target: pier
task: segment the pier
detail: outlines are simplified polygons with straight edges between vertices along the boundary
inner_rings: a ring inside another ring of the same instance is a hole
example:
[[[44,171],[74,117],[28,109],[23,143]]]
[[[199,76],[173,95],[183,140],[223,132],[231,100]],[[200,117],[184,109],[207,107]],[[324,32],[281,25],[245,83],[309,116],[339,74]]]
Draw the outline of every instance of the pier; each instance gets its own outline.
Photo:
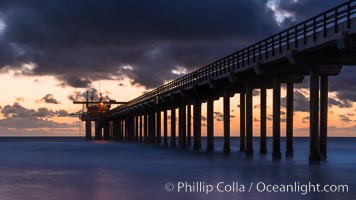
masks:
[[[240,99],[240,140],[239,149],[249,157],[256,153],[266,154],[268,149],[266,143],[267,128],[266,103],[267,90],[273,90],[273,117],[272,144],[271,151],[273,160],[280,160],[282,156],[291,157],[294,151],[293,140],[293,114],[294,88],[308,76],[310,80],[310,144],[309,157],[310,161],[319,161],[327,159],[328,82],[330,76],[337,76],[344,65],[356,65],[356,0],[352,0],[333,8],[238,51],[157,88],[115,108],[94,116],[85,115],[81,118],[86,124],[86,140],[92,140],[91,121],[95,121],[95,140],[106,140],[127,141],[137,143],[163,144],[184,149],[191,147],[195,150],[201,150],[202,108],[202,103],[207,103],[207,152],[214,152],[214,101],[223,98],[223,134],[224,140],[223,151],[226,155],[230,154],[230,146],[239,144],[230,144],[230,98],[235,95],[239,95]],[[261,103],[260,110],[260,144],[253,144],[253,93],[258,89]],[[281,86],[286,87],[286,152],[281,152]],[[168,127],[172,128],[168,136]],[[170,117],[166,112],[170,110]]]

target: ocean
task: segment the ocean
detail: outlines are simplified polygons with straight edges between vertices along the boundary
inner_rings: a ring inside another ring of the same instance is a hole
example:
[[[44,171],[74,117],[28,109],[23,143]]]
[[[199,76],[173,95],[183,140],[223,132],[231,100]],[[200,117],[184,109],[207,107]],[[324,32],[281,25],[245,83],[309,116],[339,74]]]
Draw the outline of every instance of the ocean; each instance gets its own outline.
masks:
[[[242,153],[238,152],[239,143],[238,138],[232,138],[231,143],[232,153],[226,157],[222,153],[222,138],[215,138],[215,153],[205,153],[206,139],[202,139],[203,149],[198,152],[151,144],[138,144],[122,142],[94,141],[88,142],[81,138],[72,137],[22,138],[0,138],[0,200],[129,200],[150,199],[154,200],[167,199],[171,200],[180,199],[262,199],[266,200],[273,199],[331,199],[356,199],[356,138],[328,138],[328,161],[310,165],[308,158],[309,142],[308,138],[294,138],[294,157],[290,159],[285,158],[284,153],[281,161],[272,161],[271,150],[271,138],[268,138],[268,155],[259,155],[259,139],[254,137],[254,157],[249,159]],[[284,138],[282,138],[282,152],[284,152]]]

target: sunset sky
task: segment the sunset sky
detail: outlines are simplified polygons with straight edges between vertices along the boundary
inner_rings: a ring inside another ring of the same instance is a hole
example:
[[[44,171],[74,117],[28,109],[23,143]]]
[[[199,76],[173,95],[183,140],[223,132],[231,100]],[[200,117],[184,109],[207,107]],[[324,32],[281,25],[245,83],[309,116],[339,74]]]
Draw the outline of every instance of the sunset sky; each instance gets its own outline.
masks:
[[[69,115],[80,110],[81,106],[72,104],[73,99],[82,99],[87,90],[94,91],[97,96],[100,90],[104,95],[119,101],[127,101],[167,82],[264,38],[287,27],[343,2],[342,0],[226,0],[222,1],[210,0],[154,0],[150,1],[136,0],[73,1],[69,0],[27,1],[1,0],[0,8],[0,135],[15,136],[84,135],[84,127],[78,118]],[[345,66],[339,76],[329,78],[329,136],[356,136],[356,93],[355,87],[356,67]],[[295,134],[299,136],[307,136],[309,124],[308,77],[303,83],[295,86]],[[239,99],[236,94],[231,100],[231,136],[239,136]],[[222,135],[221,109],[222,101],[215,101],[215,135]],[[259,135],[259,97],[256,89],[254,100],[254,134]],[[272,91],[268,90],[268,135],[271,135]],[[282,107],[282,121],[286,118]],[[205,117],[206,104],[202,110]],[[282,88],[282,98],[286,91]]]

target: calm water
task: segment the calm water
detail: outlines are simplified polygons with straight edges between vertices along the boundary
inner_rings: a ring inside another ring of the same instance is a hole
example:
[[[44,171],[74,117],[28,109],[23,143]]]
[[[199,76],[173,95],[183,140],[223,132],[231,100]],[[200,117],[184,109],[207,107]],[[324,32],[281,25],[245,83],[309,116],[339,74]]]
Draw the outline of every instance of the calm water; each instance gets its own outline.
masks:
[[[136,199],[245,199],[344,199],[356,199],[356,138],[329,138],[329,160],[319,165],[308,165],[308,140],[304,138],[295,138],[295,155],[293,159],[283,159],[279,162],[272,162],[270,152],[265,157],[255,153],[254,158],[248,161],[243,154],[238,152],[238,138],[232,139],[232,153],[229,157],[221,155],[222,139],[218,138],[215,142],[216,152],[211,154],[203,152],[194,152],[190,150],[181,150],[153,145],[146,145],[112,142],[86,142],[81,138],[0,138],[0,200],[76,200],[80,199],[93,200]],[[307,184],[309,181],[323,185],[328,184],[347,184],[349,188],[349,193],[311,193],[304,195],[297,193],[261,193],[255,190],[256,183],[262,182],[269,184],[290,184],[296,182]],[[208,194],[201,192],[177,192],[178,182],[186,182],[191,185],[198,180],[203,184],[216,186],[220,181],[229,184],[236,182],[247,187],[245,192],[220,192],[215,190]],[[169,181],[175,187],[173,192],[167,192],[164,187]],[[254,142],[256,153],[258,150],[258,138]],[[247,192],[252,182],[251,192]],[[271,148],[271,140],[269,139],[268,144]],[[205,150],[205,140],[203,140],[203,147]]]

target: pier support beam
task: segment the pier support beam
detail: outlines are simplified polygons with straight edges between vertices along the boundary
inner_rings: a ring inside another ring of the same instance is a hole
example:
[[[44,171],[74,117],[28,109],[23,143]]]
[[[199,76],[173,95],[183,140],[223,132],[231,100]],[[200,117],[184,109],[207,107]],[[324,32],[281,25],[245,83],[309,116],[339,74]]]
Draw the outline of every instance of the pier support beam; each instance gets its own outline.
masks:
[[[287,83],[287,96],[286,115],[286,156],[289,157],[293,156],[293,104],[294,92],[294,88],[293,83]]]
[[[164,144],[165,146],[168,145],[168,137],[167,139],[168,135],[168,131],[167,122],[168,124],[167,119],[167,111],[168,110],[164,109],[163,114],[163,128],[164,140]]]
[[[140,120],[139,124],[140,122],[139,127],[139,142],[142,143],[143,141],[143,120],[142,122],[143,118],[141,114],[139,117],[139,122]]]
[[[281,84],[279,78],[275,77],[273,80],[273,147],[272,156],[273,160],[279,160],[281,159],[280,142],[280,114],[281,94]]]
[[[327,131],[328,111],[328,76],[326,75],[321,75],[320,88],[320,156],[321,160],[326,160],[327,158]]]
[[[149,120],[150,129],[149,127],[149,135],[150,135],[149,139],[150,137],[149,142],[151,143],[155,143],[156,139],[156,133],[155,124],[156,126],[155,122],[156,124],[155,120],[156,118],[155,113],[151,107],[150,111]]]
[[[192,136],[191,132],[192,134],[191,121],[191,106],[192,105],[188,104],[187,109],[187,143],[188,147],[191,147],[191,134]]]
[[[245,119],[246,115],[245,95],[245,91],[241,91],[240,96],[240,152],[244,152],[246,147],[245,137],[246,133],[245,131],[246,125],[246,121]]]
[[[266,95],[267,96],[266,88],[261,88],[260,93],[260,135],[260,153],[262,154],[266,154],[267,152],[266,136],[267,130],[267,109]]]
[[[121,141],[122,141],[122,137],[123,139],[122,134],[123,134],[122,129],[122,123],[121,119],[116,120],[118,121],[118,140]]]
[[[86,135],[86,140],[91,140],[92,135],[91,134],[91,121],[85,121],[85,125],[86,129],[85,127]]]
[[[146,112],[144,115],[144,143],[147,144],[148,142],[148,126],[149,128],[148,123],[148,115]]]
[[[122,140],[123,141],[125,141],[126,140],[125,135],[126,134],[125,131],[125,121],[123,118],[121,121],[121,132],[122,136],[121,134]]]
[[[252,156],[253,154],[253,101],[253,88],[249,86],[247,86],[246,89],[246,155],[248,156]]]
[[[105,120],[103,124],[104,132],[104,140],[109,140],[109,121]]]
[[[311,66],[310,69],[310,149],[309,160],[312,161],[320,161],[319,130],[319,66]]]
[[[173,106],[172,108],[171,111],[171,131],[170,144],[172,147],[176,147],[176,110]]]
[[[182,143],[182,129],[181,131],[182,127],[181,128],[182,121],[181,123],[182,117],[182,110],[180,106],[178,108],[178,147],[181,147]]]
[[[157,144],[161,144],[161,111],[159,110],[157,110],[156,117],[156,142]]]
[[[135,142],[137,143],[139,140],[139,117],[137,116],[134,117],[135,121]]]
[[[96,121],[95,122],[95,140],[101,140],[102,138],[102,126],[100,121],[98,120]]]
[[[119,123],[118,119],[114,118],[112,122],[113,124],[113,139],[114,141],[118,141],[119,139]]]
[[[207,101],[207,152],[213,152],[214,148],[214,101],[212,97],[210,97]]]
[[[129,126],[129,120],[127,116],[124,122],[125,135],[124,138],[125,136],[125,141],[129,141],[129,128],[130,124]]]
[[[193,148],[194,150],[198,150],[201,149],[201,100],[199,99],[195,99],[194,102],[193,113],[194,111],[193,119],[194,137],[194,143]]]
[[[224,130],[224,142],[223,153],[226,155],[230,154],[231,151],[230,146],[230,96],[229,91],[225,90],[224,92],[223,103],[223,112]]]
[[[186,149],[187,148],[186,137],[186,106],[183,102],[180,106],[179,111],[179,119],[180,117],[179,124],[179,128],[180,134],[179,132],[180,138],[180,144],[182,149]]]

